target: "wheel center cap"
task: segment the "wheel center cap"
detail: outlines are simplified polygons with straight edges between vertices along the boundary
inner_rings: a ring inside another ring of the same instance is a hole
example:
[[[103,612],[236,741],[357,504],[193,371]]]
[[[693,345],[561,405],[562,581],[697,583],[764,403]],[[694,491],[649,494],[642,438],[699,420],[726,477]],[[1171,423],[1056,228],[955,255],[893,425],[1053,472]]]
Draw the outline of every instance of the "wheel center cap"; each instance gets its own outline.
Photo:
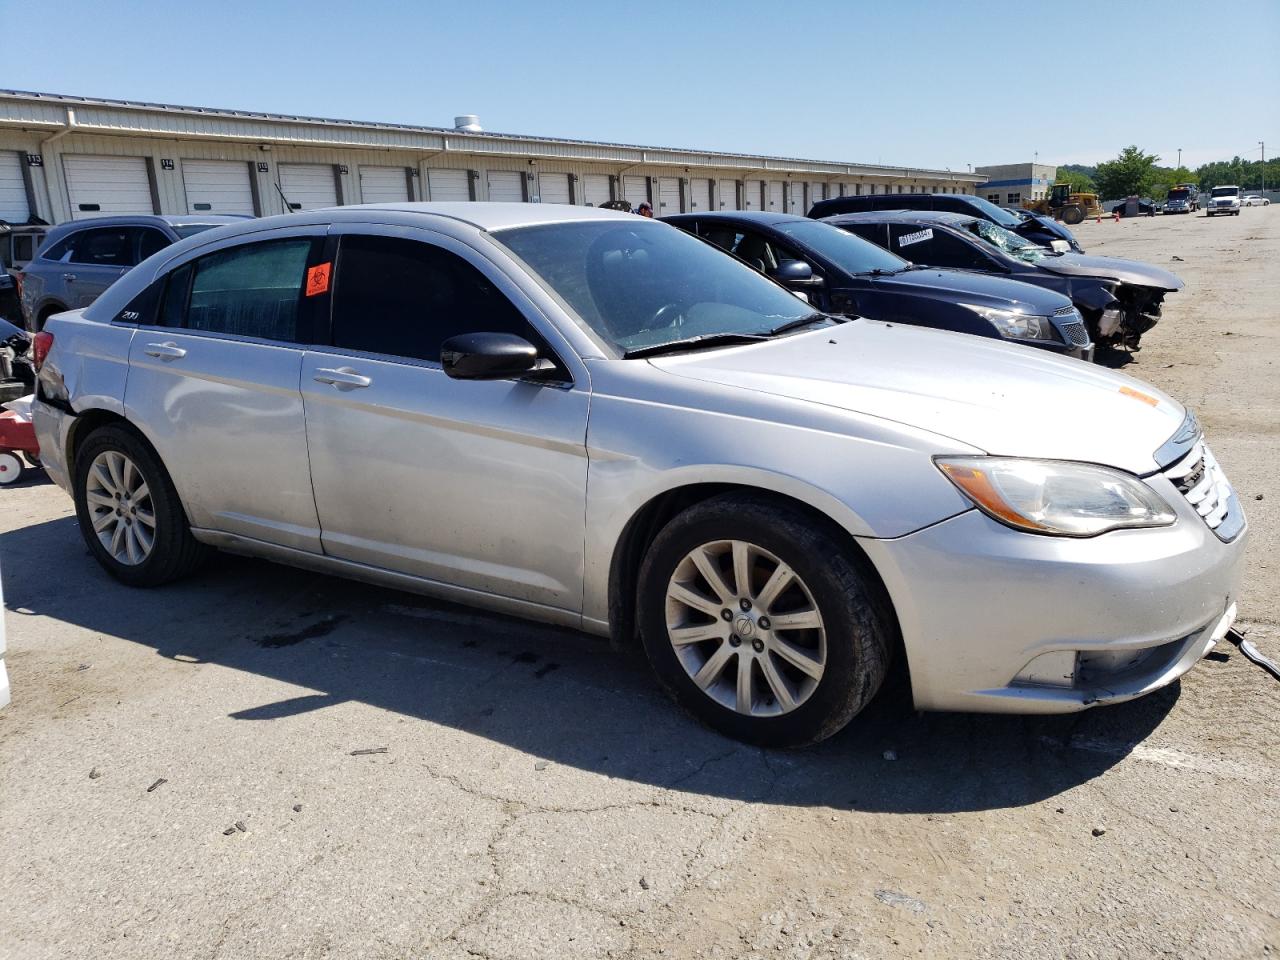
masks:
[[[748,639],[754,636],[756,631],[756,626],[754,621],[749,616],[741,615],[734,620],[734,628],[736,633],[742,637]]]

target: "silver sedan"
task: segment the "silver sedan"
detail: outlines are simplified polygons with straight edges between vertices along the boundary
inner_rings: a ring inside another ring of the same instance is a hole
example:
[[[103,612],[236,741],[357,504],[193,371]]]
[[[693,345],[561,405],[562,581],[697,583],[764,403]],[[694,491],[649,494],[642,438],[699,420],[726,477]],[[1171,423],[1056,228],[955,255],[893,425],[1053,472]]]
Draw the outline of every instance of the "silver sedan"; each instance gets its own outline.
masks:
[[[664,224],[590,208],[493,203],[358,206],[236,224],[181,241],[139,265],[88,309],[55,316],[35,344],[41,365],[35,415],[44,464],[75,501],[81,530],[94,557],[122,583],[151,587],[188,574],[216,547],[584,629],[643,647],[660,681],[684,706],[729,735],[764,744],[809,743],[839,730],[874,697],[895,657],[905,658],[918,708],[1059,713],[1138,696],[1179,678],[1226,632],[1234,616],[1247,525],[1237,499],[1190,413],[1154,388],[1096,367],[989,340],[895,324],[830,318],[718,249]]]

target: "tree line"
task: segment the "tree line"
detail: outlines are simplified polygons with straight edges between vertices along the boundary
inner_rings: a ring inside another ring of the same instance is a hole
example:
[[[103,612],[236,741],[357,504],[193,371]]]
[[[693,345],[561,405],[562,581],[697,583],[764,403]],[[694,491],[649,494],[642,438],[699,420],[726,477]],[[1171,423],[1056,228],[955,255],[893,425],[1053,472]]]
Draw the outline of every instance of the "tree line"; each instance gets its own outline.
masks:
[[[1146,153],[1134,144],[1123,149],[1116,158],[1093,166],[1074,164],[1059,167],[1057,180],[1071,183],[1073,191],[1098,193],[1102,200],[1116,200],[1135,195],[1163,200],[1174,185],[1194,182],[1204,192],[1223,184],[1235,184],[1248,191],[1260,191],[1264,182],[1272,189],[1280,188],[1280,159],[1269,160],[1264,164],[1259,160],[1247,160],[1237,156],[1229,161],[1215,161],[1195,168],[1160,166],[1158,155]]]

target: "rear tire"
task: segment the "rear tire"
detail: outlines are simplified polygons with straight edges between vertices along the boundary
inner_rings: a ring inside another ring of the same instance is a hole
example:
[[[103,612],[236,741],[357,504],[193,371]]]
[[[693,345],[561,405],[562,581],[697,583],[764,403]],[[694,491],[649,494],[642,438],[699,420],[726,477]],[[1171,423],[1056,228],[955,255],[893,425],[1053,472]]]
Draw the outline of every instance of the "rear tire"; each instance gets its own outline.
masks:
[[[872,700],[886,676],[891,657],[891,615],[877,599],[865,561],[795,506],[755,494],[726,494],[698,503],[673,519],[656,537],[641,567],[638,586],[639,620],[644,648],[658,679],[677,702],[712,727],[733,738],[764,746],[796,746],[819,741],[839,731]]]
[[[110,424],[91,432],[77,451],[74,472],[74,494],[78,521],[87,546],[102,566],[119,582],[138,587],[157,586],[183,577],[194,571],[212,551],[194,539],[184,510],[170,478],[157,456],[132,428],[119,424]]]

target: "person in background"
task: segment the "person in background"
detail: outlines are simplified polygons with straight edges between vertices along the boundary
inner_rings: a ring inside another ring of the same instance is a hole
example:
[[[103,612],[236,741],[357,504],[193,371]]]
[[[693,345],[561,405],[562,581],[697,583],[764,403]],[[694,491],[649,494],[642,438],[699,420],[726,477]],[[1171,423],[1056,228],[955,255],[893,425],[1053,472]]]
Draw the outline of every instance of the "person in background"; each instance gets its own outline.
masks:
[[[640,216],[648,218],[653,218],[654,214],[650,202],[646,200],[641,202],[637,207],[636,211]]]

